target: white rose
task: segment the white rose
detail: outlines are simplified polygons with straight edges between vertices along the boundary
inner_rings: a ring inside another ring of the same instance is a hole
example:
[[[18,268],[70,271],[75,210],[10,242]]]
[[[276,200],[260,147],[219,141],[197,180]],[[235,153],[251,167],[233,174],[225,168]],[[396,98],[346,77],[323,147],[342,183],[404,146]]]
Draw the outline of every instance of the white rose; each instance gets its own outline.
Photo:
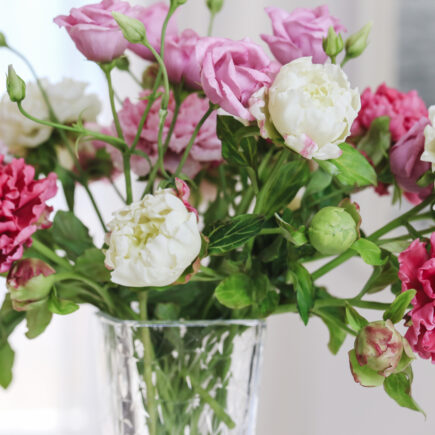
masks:
[[[431,125],[426,125],[424,132],[425,140],[424,151],[421,156],[421,161],[431,162],[433,170],[435,170],[435,106],[429,106],[429,118]]]
[[[44,78],[41,83],[46,91],[57,117],[61,123],[70,123],[78,120],[80,115],[85,121],[95,121],[101,107],[98,97],[94,94],[85,94],[86,83],[69,79],[65,79],[54,85]],[[10,101],[9,96],[5,93],[0,102],[0,140],[4,142],[12,152],[19,154],[23,152],[25,148],[33,148],[47,141],[51,134],[53,129],[36,123],[23,116],[19,111],[16,104]],[[45,120],[49,120],[49,113],[41,93],[36,83],[27,83],[26,88],[26,97],[23,103],[24,109],[32,115]]]
[[[306,158],[329,159],[341,156],[341,151],[338,145],[344,142],[349,135],[351,126],[360,108],[360,97],[357,89],[352,89],[346,75],[339,66],[330,64],[313,64],[310,57],[305,57],[297,59],[282,67],[268,92],[268,96],[265,100],[268,104],[268,113],[264,114],[264,109],[255,97],[261,97],[261,94],[254,95],[252,111],[259,116],[261,112],[260,127],[267,126],[268,115],[276,129],[283,137],[286,145]]]
[[[110,248],[106,251],[105,265],[112,270],[112,282],[126,286],[135,287],[158,287],[172,284],[180,277],[188,266],[198,257],[201,246],[201,239],[196,216],[193,212],[189,212],[181,200],[177,197],[171,189],[159,190],[155,195],[146,195],[143,200],[127,206],[114,214],[114,219],[107,225],[110,231],[107,242]]]

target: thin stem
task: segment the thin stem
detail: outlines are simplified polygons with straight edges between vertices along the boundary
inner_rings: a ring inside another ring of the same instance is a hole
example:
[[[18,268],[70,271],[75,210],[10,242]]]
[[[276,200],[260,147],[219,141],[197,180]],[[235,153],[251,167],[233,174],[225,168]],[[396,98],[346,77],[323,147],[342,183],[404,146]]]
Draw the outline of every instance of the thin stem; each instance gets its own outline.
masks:
[[[67,269],[72,269],[72,267],[70,263],[65,259],[59,256],[52,250],[46,246],[33,236],[32,241],[32,247],[48,259],[52,261],[54,263]]]
[[[141,338],[144,348],[144,371],[143,376],[146,387],[146,393],[147,411],[149,415],[148,422],[149,435],[157,435],[157,412],[156,393],[152,378],[152,358],[153,353],[150,335],[149,328],[142,326],[141,328]],[[147,307],[147,301],[148,295],[146,291],[142,291],[139,295],[139,301],[140,319],[145,322],[148,318]]]
[[[101,66],[106,78],[108,87],[109,97],[112,114],[114,122],[118,137],[122,140],[124,141],[124,137],[122,129],[120,123],[115,104],[114,92],[113,85],[111,77],[111,72],[110,68],[107,68],[103,66]]]
[[[208,26],[207,35],[210,36],[212,35],[214,22],[216,15],[216,14],[217,13],[211,12]]]
[[[357,336],[357,333],[346,325],[338,320],[337,318],[330,314],[326,312],[317,310],[318,309],[311,309],[312,313],[323,319],[332,323],[347,333],[354,336]]]
[[[83,182],[82,184],[94,208],[96,213],[104,232],[107,233],[108,231],[101,213],[94,197],[94,196],[89,187],[88,184]]]
[[[126,201],[120,190],[119,190],[114,181],[111,177],[108,177],[108,179],[114,190],[118,197],[125,203]]]
[[[129,71],[127,71],[130,76],[134,81],[137,84],[142,88],[143,86],[142,87],[142,82],[136,77],[130,69],[127,70]]]
[[[176,123],[180,109],[181,105],[179,98],[175,98],[175,106],[172,119],[171,122],[165,141],[164,146],[164,153],[167,153],[166,152],[169,147],[170,142]]]

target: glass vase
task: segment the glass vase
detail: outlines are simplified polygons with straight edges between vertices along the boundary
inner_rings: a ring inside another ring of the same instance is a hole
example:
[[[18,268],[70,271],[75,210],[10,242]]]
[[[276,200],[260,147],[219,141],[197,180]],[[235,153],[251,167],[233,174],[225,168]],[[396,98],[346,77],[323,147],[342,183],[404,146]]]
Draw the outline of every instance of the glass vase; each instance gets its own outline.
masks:
[[[143,322],[118,320],[103,314],[98,314],[103,329],[105,365],[104,376],[102,380],[106,413],[104,435],[224,435],[228,434],[255,435],[255,429],[259,381],[266,322],[259,320],[170,321],[166,322],[151,321]]]

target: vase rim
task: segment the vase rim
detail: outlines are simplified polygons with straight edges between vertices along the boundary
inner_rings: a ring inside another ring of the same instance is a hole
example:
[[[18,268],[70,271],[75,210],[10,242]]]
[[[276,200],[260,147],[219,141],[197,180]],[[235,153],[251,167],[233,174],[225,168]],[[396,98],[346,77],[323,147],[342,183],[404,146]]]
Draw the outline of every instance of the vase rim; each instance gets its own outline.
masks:
[[[96,315],[102,322],[114,325],[126,325],[130,327],[182,327],[180,326],[190,327],[225,326],[237,325],[254,327],[255,326],[266,326],[266,319],[224,319],[202,320],[128,320],[118,319],[104,312],[98,311]]]

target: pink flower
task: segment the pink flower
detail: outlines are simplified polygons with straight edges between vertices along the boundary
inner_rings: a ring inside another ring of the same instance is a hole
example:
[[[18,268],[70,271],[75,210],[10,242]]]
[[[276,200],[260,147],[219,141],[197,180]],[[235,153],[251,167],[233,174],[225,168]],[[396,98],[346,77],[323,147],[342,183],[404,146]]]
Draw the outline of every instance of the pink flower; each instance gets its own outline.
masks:
[[[240,41],[233,41],[229,39],[207,37],[199,40],[197,45],[196,52],[197,59],[201,67],[201,84],[206,95],[213,103],[218,104],[228,113],[246,120],[255,120],[248,109],[250,97],[263,86],[269,86],[272,82],[279,69],[279,65],[269,59],[261,47],[246,38]]]
[[[424,145],[425,141],[424,132],[425,126],[431,124],[427,118],[421,118],[408,132],[404,134],[396,144],[390,149],[390,168],[395,177],[397,182],[401,188],[408,193],[415,194],[418,203],[432,193],[433,185],[422,187],[417,185],[417,180],[427,171],[431,169],[431,163],[419,160],[424,150]]]
[[[329,14],[328,6],[324,5],[313,9],[299,8],[290,13],[282,9],[270,7],[265,9],[272,21],[273,35],[261,35],[262,39],[268,44],[271,51],[277,60],[282,64],[286,64],[297,58],[308,56],[312,57],[313,63],[325,63],[327,56],[324,51],[322,45],[323,39],[327,36],[329,27],[333,27],[337,33],[346,30],[339,22],[339,20]]]
[[[373,120],[384,115],[390,117],[390,128],[393,142],[397,142],[401,137],[411,129],[413,125],[423,117],[428,117],[428,112],[424,102],[415,90],[407,93],[402,93],[395,89],[387,87],[386,84],[381,84],[374,94],[370,88],[365,89],[361,96],[361,108],[357,118],[354,122],[352,128],[352,136],[358,136],[364,134],[370,127]]]
[[[427,359],[431,358],[433,363],[435,363],[435,233],[431,234],[431,248],[429,254],[426,248],[426,244],[418,240],[413,241],[409,247],[399,255],[399,277],[402,282],[402,292],[412,288],[418,291],[412,302],[413,308],[407,315],[411,321],[408,325],[409,328],[405,336],[414,350],[423,358]]]
[[[182,180],[176,177],[175,179],[176,189],[176,196],[180,199],[181,199],[186,208],[189,212],[193,212],[197,216],[197,220],[199,217],[197,209],[192,206],[189,202],[190,194],[190,189],[188,185]]]
[[[34,180],[35,171],[33,167],[25,164],[24,159],[15,159],[9,164],[3,164],[3,156],[0,156],[0,212],[1,216],[0,223],[0,273],[8,271],[14,261],[22,257],[25,246],[30,246],[32,242],[31,237],[38,228],[47,228],[47,215],[53,209],[46,205],[46,201],[54,196],[57,191],[56,181],[57,177],[53,172],[46,179]]]
[[[182,81],[188,87],[192,89],[201,89],[200,67],[195,54],[195,49],[197,44],[200,39],[196,32],[190,29],[186,29],[181,35],[168,38],[165,47],[165,52],[164,59],[168,74],[170,80],[175,83],[179,83]]]
[[[122,55],[127,47],[128,42],[124,37],[118,25],[111,14],[114,11],[127,14],[131,8],[127,2],[116,0],[105,0],[96,4],[87,5],[80,8],[72,8],[69,16],[65,15],[60,15],[53,20],[60,27],[65,27],[68,33],[74,42],[78,50],[89,60],[100,62],[109,62]]]
[[[151,46],[160,54],[161,34],[163,24],[169,9],[167,5],[162,2],[158,2],[149,7],[135,6],[131,9],[128,15],[139,20],[144,24],[146,31],[146,36]],[[128,48],[138,55],[145,59],[153,61],[154,57],[149,49],[141,44],[133,44],[129,43]],[[165,38],[175,37],[178,33],[176,22],[173,16],[169,21],[165,36]]]

